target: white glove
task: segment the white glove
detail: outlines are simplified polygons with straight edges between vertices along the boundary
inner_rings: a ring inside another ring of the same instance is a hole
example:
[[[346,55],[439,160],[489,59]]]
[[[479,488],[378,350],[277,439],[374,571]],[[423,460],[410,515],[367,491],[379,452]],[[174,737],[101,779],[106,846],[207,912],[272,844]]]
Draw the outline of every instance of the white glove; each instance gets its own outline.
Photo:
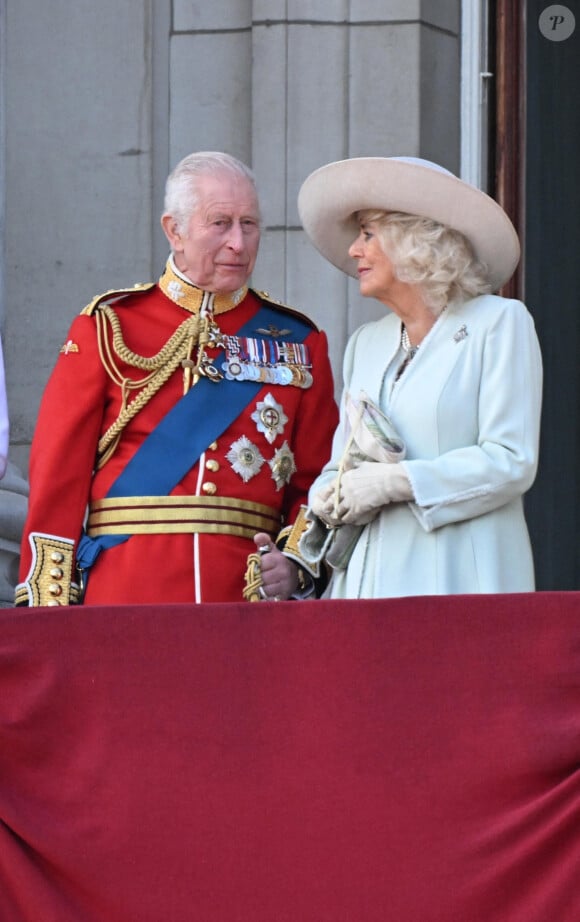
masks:
[[[371,462],[363,462],[360,466],[343,474],[340,485],[340,500],[337,511],[340,521],[344,524],[366,525],[376,517],[382,507],[393,502],[409,501],[414,498],[410,483],[401,464],[397,463]]]
[[[334,513],[335,489],[336,480],[328,484],[313,496],[310,504],[310,508],[315,515],[323,522],[330,527],[333,527],[341,524],[341,520],[335,517]]]

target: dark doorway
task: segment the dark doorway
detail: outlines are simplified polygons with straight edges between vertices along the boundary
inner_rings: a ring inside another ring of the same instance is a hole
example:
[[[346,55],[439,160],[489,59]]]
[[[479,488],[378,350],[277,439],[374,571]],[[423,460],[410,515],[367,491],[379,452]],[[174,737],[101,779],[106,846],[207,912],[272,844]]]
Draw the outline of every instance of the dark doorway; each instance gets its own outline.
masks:
[[[555,5],[537,0],[496,0],[494,12],[497,77],[496,89],[495,176],[497,197],[509,212],[521,235],[524,255],[520,272],[507,294],[522,298],[534,316],[544,358],[544,395],[540,457],[537,481],[525,499],[536,564],[537,588],[541,590],[580,590],[580,46],[580,0]]]

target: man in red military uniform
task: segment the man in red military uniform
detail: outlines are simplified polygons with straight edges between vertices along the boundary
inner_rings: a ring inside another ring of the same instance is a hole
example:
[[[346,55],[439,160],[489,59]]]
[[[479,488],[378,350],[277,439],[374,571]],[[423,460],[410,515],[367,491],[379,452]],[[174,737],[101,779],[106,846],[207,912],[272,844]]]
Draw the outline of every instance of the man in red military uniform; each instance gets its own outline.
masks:
[[[44,393],[31,452],[29,510],[23,538],[16,605],[105,604],[236,601],[248,597],[248,559],[257,548],[270,551],[261,594],[285,598],[300,593],[300,569],[274,546],[283,547],[312,481],[330,455],[331,438],[337,421],[326,336],[306,317],[246,286],[256,260],[260,236],[259,206],[253,175],[246,166],[228,155],[212,152],[186,156],[168,178],[162,224],[172,251],[159,283],[106,293],[89,304],[74,321]]]

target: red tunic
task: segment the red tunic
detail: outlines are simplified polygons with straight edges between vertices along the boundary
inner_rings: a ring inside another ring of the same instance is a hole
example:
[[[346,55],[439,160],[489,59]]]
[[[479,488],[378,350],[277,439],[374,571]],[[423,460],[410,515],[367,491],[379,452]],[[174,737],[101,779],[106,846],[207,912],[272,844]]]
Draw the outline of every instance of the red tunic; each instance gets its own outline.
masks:
[[[77,545],[88,506],[103,498],[143,441],[183,395],[184,370],[180,367],[125,427],[116,451],[101,469],[94,471],[98,440],[119,415],[122,388],[107,374],[99,348],[95,313],[83,313],[75,319],[44,393],[31,451],[29,509],[23,537],[18,595],[29,585],[35,554],[30,534],[54,536]],[[275,538],[282,526],[293,522],[312,482],[330,456],[331,439],[337,420],[326,335],[302,316],[277,304],[281,328],[291,329],[296,316],[312,328],[304,341],[310,355],[312,382],[310,387],[265,383],[245,409],[207,449],[170,493],[176,497],[214,496],[263,504],[280,517],[270,530]],[[251,537],[224,533],[154,533],[145,532],[100,553],[89,575],[84,604],[223,602],[242,600],[247,558],[255,549]],[[155,286],[126,296],[113,304],[126,346],[139,356],[155,356],[190,313]],[[263,297],[251,289],[237,306],[214,317],[222,333],[233,335],[259,311]],[[246,480],[233,467],[232,448],[244,436],[264,459],[258,470]],[[265,399],[282,409],[281,418],[288,417],[270,442],[252,415]],[[293,455],[296,470],[285,485],[275,481],[270,462],[286,444]],[[199,424],[221,398],[224,381],[213,383]],[[207,352],[219,369],[225,358],[223,350],[209,347]],[[134,368],[126,370],[128,377],[136,378]]]

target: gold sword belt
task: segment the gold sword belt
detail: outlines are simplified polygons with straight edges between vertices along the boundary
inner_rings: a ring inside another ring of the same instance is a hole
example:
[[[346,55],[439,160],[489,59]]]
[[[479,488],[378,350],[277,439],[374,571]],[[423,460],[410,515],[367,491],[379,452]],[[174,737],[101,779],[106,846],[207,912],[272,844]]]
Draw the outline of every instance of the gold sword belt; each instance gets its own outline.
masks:
[[[110,534],[177,534],[181,533],[224,534],[252,538],[256,532],[263,531],[273,535],[278,533],[281,521],[278,510],[263,504],[230,497],[198,496],[179,496],[116,497],[96,500],[91,503],[86,528],[87,534],[92,537]]]

